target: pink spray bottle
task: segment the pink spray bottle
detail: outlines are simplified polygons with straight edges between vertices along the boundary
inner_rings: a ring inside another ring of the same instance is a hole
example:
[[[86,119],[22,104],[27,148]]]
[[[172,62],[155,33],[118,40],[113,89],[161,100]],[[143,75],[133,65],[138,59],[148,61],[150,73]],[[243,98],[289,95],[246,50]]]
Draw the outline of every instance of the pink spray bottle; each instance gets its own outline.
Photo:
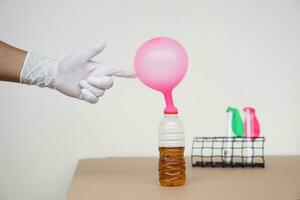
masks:
[[[244,124],[245,130],[244,134],[247,139],[247,157],[246,162],[248,163],[252,163],[253,161],[253,150],[252,145],[253,147],[253,142],[256,138],[260,136],[260,126],[258,120],[256,116],[255,109],[250,107],[245,107],[243,110],[245,114],[245,120]]]

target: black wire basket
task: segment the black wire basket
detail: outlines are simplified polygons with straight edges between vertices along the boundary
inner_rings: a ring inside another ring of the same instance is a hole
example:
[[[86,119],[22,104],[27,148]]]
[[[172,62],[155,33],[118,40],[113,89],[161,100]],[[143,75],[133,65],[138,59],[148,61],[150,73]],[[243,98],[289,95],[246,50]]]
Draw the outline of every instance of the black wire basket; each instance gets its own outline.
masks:
[[[248,137],[194,137],[192,147],[191,161],[193,167],[224,167],[234,168],[239,167],[243,168],[248,167],[257,168],[255,167],[265,168],[264,147],[265,137],[250,138]]]

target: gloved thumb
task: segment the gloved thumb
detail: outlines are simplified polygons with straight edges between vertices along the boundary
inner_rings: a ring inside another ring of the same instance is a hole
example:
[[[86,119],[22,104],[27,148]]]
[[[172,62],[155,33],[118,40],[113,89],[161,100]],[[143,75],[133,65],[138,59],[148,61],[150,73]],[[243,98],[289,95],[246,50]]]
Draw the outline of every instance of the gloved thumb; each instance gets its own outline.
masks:
[[[85,50],[82,54],[83,58],[87,61],[91,60],[91,59],[97,55],[102,52],[106,45],[106,43],[101,43],[103,44],[98,44],[91,48]]]

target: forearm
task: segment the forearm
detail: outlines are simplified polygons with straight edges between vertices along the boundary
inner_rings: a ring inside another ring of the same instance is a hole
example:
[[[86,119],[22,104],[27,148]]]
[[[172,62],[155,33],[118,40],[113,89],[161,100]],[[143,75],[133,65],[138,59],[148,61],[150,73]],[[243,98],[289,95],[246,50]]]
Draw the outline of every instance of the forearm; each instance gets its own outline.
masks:
[[[0,41],[0,81],[2,80],[3,81],[20,82],[20,75],[22,68],[24,62],[26,57],[27,52],[23,50],[13,47],[5,43]]]

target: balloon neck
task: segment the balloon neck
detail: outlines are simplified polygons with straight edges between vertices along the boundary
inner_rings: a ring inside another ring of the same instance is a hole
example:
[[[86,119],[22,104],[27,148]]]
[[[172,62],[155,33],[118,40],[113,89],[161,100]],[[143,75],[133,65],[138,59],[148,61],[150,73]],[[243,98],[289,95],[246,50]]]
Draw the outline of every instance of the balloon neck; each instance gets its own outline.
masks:
[[[172,95],[172,90],[167,91],[163,92],[163,93],[165,100],[166,104],[166,108],[164,110],[164,114],[177,114],[178,112],[177,108],[174,105]]]

